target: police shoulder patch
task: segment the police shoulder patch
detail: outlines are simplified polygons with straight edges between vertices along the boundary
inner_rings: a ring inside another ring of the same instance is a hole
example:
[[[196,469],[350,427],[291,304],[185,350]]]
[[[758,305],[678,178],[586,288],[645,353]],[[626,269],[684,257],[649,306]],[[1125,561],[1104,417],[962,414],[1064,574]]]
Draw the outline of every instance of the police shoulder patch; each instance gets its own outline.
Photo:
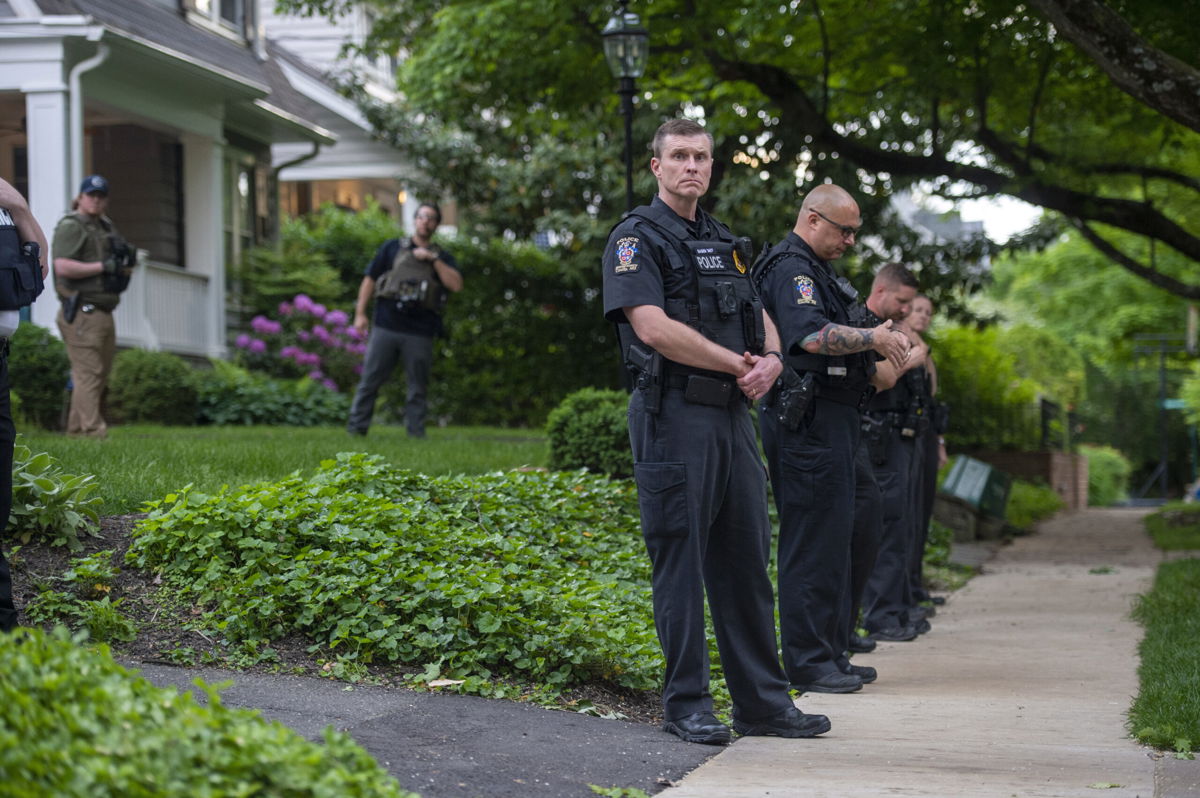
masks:
[[[614,269],[615,274],[635,272],[640,268],[635,260],[639,247],[639,239],[635,237],[626,237],[618,240],[616,246],[617,263]]]
[[[794,282],[795,303],[799,305],[808,304],[816,305],[815,290],[813,279],[806,275],[798,275],[793,278]]]

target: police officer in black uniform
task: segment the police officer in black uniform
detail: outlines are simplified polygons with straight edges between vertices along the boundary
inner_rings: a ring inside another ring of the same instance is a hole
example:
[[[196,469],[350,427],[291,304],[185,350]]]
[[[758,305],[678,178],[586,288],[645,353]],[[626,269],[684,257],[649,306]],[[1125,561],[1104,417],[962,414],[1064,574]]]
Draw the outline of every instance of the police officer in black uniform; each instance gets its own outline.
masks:
[[[19,325],[19,308],[31,302],[41,291],[48,269],[46,260],[47,246],[46,238],[21,194],[5,180],[0,179],[0,297],[0,534],[7,527],[12,503],[12,464],[16,432],[11,411],[8,369],[9,338]],[[17,612],[13,601],[10,568],[0,550],[0,631],[10,631],[17,626]]]
[[[917,443],[922,432],[926,405],[923,397],[925,346],[921,344],[904,368],[889,374],[868,406],[866,416],[873,431],[866,442],[883,499],[882,537],[874,569],[868,581],[863,599],[866,627],[872,640],[897,641],[911,640],[930,627],[928,622],[911,610],[915,604],[910,586],[909,574],[917,521],[916,495],[920,461]],[[916,277],[903,264],[889,263],[877,274],[868,305],[875,313],[898,321],[906,316],[917,291]]]
[[[811,737],[830,729],[825,716],[803,714],[793,705],[778,659],[772,612],[773,595],[767,571],[770,536],[764,470],[758,455],[748,404],[770,389],[781,369],[774,326],[767,320],[749,279],[749,253],[737,250],[730,231],[697,206],[711,179],[713,143],[703,126],[680,118],[663,124],[655,134],[651,165],[660,190],[651,204],[634,210],[611,232],[602,263],[605,317],[616,323],[625,358],[639,386],[631,394],[628,415],[644,539],[651,559],[655,624],[666,661],[664,688],[664,729],[692,743],[725,744],[731,740],[730,729],[713,715],[704,612],[706,590],[727,684],[733,701],[733,727],[739,734]]]
[[[851,666],[847,658],[850,576],[856,483],[855,460],[861,424],[861,411],[872,392],[871,381],[877,354],[891,359],[898,367],[907,356],[910,341],[887,321],[866,329],[861,324],[856,292],[830,264],[853,243],[861,222],[858,206],[845,190],[829,184],[816,187],[805,197],[793,231],[782,242],[761,254],[754,272],[769,314],[778,326],[789,372],[764,406],[760,419],[779,519],[779,607],[785,672],[795,690],[836,693],[853,692],[876,677],[873,668]]]

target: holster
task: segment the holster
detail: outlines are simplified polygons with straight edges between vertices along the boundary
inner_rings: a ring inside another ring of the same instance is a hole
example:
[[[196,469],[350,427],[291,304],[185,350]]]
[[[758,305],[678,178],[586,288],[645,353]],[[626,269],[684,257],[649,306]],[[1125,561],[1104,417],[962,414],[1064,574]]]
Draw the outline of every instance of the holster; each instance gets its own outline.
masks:
[[[626,366],[633,374],[635,387],[642,392],[644,409],[654,415],[660,412],[663,388],[663,357],[656,351],[635,342],[627,347],[625,361]]]
[[[68,297],[60,297],[62,305],[62,312],[65,323],[69,325],[75,320],[80,304],[80,294],[76,293]]]
[[[798,373],[789,366],[785,366],[771,393],[771,409],[780,425],[791,432],[798,432],[804,425],[808,410],[814,396],[814,378],[812,372]]]
[[[888,431],[889,425],[885,419],[864,413],[862,420],[862,431],[868,450],[868,454],[872,463],[878,467],[886,464],[888,457]]]

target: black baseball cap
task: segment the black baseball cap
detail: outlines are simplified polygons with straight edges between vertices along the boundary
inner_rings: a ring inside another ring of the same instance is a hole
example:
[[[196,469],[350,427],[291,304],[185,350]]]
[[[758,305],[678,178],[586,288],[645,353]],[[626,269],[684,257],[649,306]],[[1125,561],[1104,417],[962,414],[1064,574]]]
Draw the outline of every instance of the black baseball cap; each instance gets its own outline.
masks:
[[[85,194],[98,193],[107,196],[109,193],[109,185],[106,179],[99,175],[90,175],[83,180],[81,184],[79,194]]]

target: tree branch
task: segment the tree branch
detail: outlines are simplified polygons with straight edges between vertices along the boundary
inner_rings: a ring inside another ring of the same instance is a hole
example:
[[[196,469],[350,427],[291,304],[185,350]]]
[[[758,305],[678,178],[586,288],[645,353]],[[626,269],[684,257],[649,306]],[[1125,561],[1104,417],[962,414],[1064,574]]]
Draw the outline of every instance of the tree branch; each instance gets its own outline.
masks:
[[[1200,285],[1186,283],[1140,263],[1118,249],[1081,220],[1076,218],[1070,218],[1071,224],[1100,252],[1135,275],[1175,295],[1192,300],[1200,300]]]
[[[1121,90],[1158,112],[1200,133],[1200,71],[1153,46],[1138,34],[1123,18],[1099,0],[1031,0],[1031,4],[1039,9],[1061,34],[1075,44],[1097,63]]]

